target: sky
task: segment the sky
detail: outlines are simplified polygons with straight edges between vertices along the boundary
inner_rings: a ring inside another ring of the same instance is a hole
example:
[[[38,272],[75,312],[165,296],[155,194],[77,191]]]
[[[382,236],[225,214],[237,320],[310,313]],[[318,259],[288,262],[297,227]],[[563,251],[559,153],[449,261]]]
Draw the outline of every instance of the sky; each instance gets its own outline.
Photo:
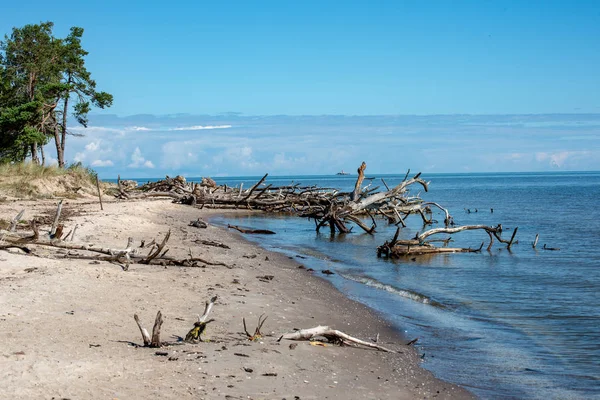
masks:
[[[212,158],[250,159],[247,164],[226,166],[226,161],[211,174],[260,175],[265,171],[276,175],[314,171],[333,172],[337,168],[354,169],[359,158],[381,163],[381,172],[395,172],[394,159],[425,152],[413,161],[423,168],[447,168],[448,172],[506,170],[598,169],[600,91],[600,1],[440,1],[219,1],[167,2],[105,1],[73,2],[65,6],[34,0],[26,5],[5,2],[0,13],[0,33],[9,33],[12,27],[49,20],[55,22],[55,35],[64,37],[72,25],[84,27],[83,45],[90,53],[85,62],[99,88],[114,95],[114,105],[108,110],[94,112],[84,138],[72,138],[66,154],[71,162],[100,140],[99,149],[113,148],[114,154],[84,161],[96,164],[102,175],[138,173],[160,175],[179,171],[199,175],[204,166],[215,168]],[[543,161],[489,165],[489,158],[479,159],[474,155],[497,153],[500,149],[507,154],[528,153],[525,158],[548,153]],[[210,126],[219,121],[231,128],[170,131],[192,121],[195,126]],[[321,161],[316,171],[314,154],[325,154],[329,145],[333,162]],[[369,116],[379,116],[385,128],[369,124]],[[192,148],[198,155],[184,157],[191,143],[203,143]],[[373,135],[379,146],[367,145],[364,135]],[[542,117],[553,126],[533,127]],[[360,142],[361,157],[351,155]],[[176,161],[163,161],[170,150]],[[478,124],[466,125],[461,116]],[[468,152],[469,157],[456,157],[457,153]],[[338,120],[324,116],[347,116]],[[552,154],[561,154],[552,163]],[[465,146],[447,148],[452,143]]]

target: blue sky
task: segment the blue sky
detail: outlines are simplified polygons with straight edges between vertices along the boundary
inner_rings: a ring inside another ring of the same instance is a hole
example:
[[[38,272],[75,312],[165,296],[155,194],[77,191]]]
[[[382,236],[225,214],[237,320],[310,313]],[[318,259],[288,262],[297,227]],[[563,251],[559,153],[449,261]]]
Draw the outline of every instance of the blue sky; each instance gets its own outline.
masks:
[[[258,1],[128,2],[122,1],[76,2],[64,6],[35,0],[23,5],[13,2],[1,5],[0,32],[8,33],[11,27],[48,20],[55,22],[55,34],[63,37],[73,25],[85,27],[84,46],[91,52],[86,62],[100,88],[115,95],[114,107],[90,119],[97,132],[112,117],[121,130],[132,129],[127,116],[145,114],[148,119],[138,118],[141,126],[170,114],[158,129],[169,129],[185,122],[189,116],[173,117],[177,114],[214,115],[231,112],[245,116],[304,115],[428,115],[434,127],[439,115],[488,115],[488,126],[498,116],[527,120],[526,114],[600,114],[600,1],[400,1]],[[275,174],[305,171],[301,159],[309,159],[314,151],[302,134],[308,131],[330,136],[325,120],[314,116],[310,123],[280,117],[267,127],[254,125],[247,118],[230,121],[232,128],[195,131],[153,131],[152,136],[138,136],[140,152],[154,165],[153,174],[159,175],[176,165],[161,162],[158,158],[167,140],[181,137],[183,142],[210,131],[215,145],[236,135],[238,142],[251,141],[254,161],[278,169],[265,171]],[[600,149],[598,129],[586,115],[578,121],[586,126],[586,138],[582,144],[541,134],[535,141],[528,139],[534,130],[486,126],[512,139],[503,142],[503,135],[491,141],[481,139],[482,131],[472,127],[467,130],[457,117],[444,125],[445,135],[466,135],[457,140],[469,144],[469,152],[487,154],[501,148],[514,155],[523,147],[531,147],[531,153],[553,152],[572,155],[574,151],[596,152]],[[465,170],[513,170],[504,164],[490,166],[474,159],[466,166],[445,152],[437,138],[443,130],[434,130],[428,122],[419,125],[421,141],[404,148],[399,139],[409,128],[397,122],[379,148],[384,153],[362,154],[360,158],[381,158],[381,173],[394,163],[394,154],[421,151],[437,152],[440,162],[428,164],[445,165],[454,172]],[[348,154],[361,133],[378,131],[376,126],[362,126],[369,120],[352,120],[335,125],[345,132],[337,151]],[[71,160],[96,138],[92,128],[81,141],[73,139],[66,156]],[[564,162],[544,168],[600,169],[595,157],[572,165]],[[274,135],[283,148],[260,152],[256,137]],[[269,164],[278,153],[291,154],[296,164]],[[215,171],[219,174],[250,174],[250,166]],[[105,173],[132,165],[129,153],[121,165],[113,160]],[[291,153],[283,147],[286,139],[276,135],[288,135],[287,140],[298,140]],[[334,167],[351,168],[358,160],[348,157]],[[194,125],[211,125],[212,117],[196,117]],[[518,167],[539,170],[543,165],[523,163]],[[576,137],[579,129],[563,127],[569,137]],[[119,136],[105,137],[105,145]]]

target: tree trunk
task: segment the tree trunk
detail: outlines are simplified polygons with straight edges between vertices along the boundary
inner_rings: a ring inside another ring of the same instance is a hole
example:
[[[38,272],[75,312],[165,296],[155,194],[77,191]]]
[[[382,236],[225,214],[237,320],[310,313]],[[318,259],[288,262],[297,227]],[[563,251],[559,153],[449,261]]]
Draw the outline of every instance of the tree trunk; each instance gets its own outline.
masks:
[[[32,162],[37,165],[41,164],[40,163],[39,156],[38,157],[37,143],[33,143],[32,145],[31,143],[31,154]]]
[[[40,146],[41,160],[41,165],[44,166],[45,166],[45,164],[46,158],[45,160],[44,146]]]
[[[64,153],[62,149],[59,130],[58,126],[56,126],[54,130],[54,136],[57,153],[57,157],[58,163],[59,168],[64,168],[65,164],[64,159]]]
[[[62,130],[59,142],[58,139],[58,135],[55,137],[57,141],[56,145],[57,147],[57,152],[58,162],[60,169],[65,167],[64,155],[66,139],[67,125],[68,105],[70,92],[67,92],[64,101],[63,113],[62,118]],[[69,77],[69,84],[71,83],[71,79]]]

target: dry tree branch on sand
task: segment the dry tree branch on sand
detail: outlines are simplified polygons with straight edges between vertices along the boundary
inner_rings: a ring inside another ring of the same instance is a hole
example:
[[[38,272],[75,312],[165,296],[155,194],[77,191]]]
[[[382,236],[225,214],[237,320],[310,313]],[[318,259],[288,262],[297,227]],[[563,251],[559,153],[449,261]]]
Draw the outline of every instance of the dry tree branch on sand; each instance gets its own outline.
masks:
[[[217,299],[217,296],[215,296],[205,303],[205,309],[203,315],[198,317],[198,321],[194,325],[194,326],[187,334],[184,340],[186,342],[193,343],[197,343],[202,341],[201,336],[204,332],[208,324],[215,321],[215,319],[207,319]]]
[[[395,351],[382,346],[376,343],[367,342],[349,335],[341,331],[332,329],[328,326],[317,326],[317,327],[306,329],[301,329],[294,332],[282,335],[278,340],[279,343],[282,339],[291,340],[307,341],[315,339],[322,336],[330,342],[342,345],[360,345],[386,352],[395,352]]]
[[[265,316],[263,319],[264,314],[261,314],[258,319],[258,321],[257,326],[253,335],[250,334],[247,329],[245,318],[243,318],[243,323],[244,331],[250,341],[256,341],[261,339],[263,335],[261,332],[261,329],[266,320],[267,320],[268,316]]]

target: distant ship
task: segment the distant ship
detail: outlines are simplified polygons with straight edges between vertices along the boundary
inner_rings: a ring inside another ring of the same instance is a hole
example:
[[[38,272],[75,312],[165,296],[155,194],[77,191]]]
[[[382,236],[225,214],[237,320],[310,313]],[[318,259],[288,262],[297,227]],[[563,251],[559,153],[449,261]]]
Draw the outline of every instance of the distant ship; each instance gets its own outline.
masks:
[[[350,173],[346,172],[343,170],[339,172],[335,175],[350,175]]]

